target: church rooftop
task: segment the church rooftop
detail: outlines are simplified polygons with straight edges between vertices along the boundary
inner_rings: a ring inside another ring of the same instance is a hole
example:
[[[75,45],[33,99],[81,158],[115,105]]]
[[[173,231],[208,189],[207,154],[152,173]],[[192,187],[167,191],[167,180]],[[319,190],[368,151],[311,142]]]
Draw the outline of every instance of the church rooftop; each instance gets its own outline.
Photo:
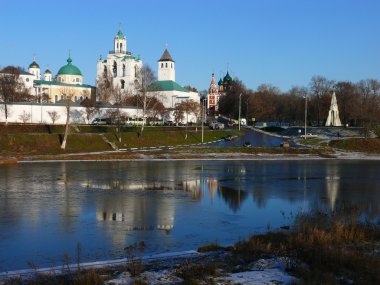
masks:
[[[158,61],[170,61],[175,62],[172,58],[170,54],[166,48],[165,50],[161,57]]]
[[[179,91],[188,93],[189,91],[189,90],[181,86],[177,83],[175,81],[167,80],[165,81],[157,81],[150,85],[148,90],[153,92],[156,91]]]

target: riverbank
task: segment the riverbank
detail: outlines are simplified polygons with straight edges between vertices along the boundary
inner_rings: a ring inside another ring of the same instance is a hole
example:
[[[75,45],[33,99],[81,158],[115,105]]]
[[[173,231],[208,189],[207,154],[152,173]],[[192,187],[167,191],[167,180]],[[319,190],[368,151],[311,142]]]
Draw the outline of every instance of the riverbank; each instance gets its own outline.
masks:
[[[144,243],[134,244],[125,248],[126,258],[113,262],[99,262],[91,264],[64,264],[60,267],[43,270],[34,267],[25,274],[2,276],[1,285],[20,284],[103,284],[107,285],[184,284],[291,284],[295,283],[300,284],[380,284],[380,278],[378,271],[380,267],[380,227],[378,222],[363,222],[360,212],[353,206],[343,205],[332,212],[322,212],[300,213],[294,217],[293,223],[278,230],[252,236],[229,247],[223,247],[217,244],[208,244],[195,251],[180,253],[170,253],[148,257],[143,257]],[[80,252],[76,259],[80,260]]]
[[[300,160],[323,159],[358,160],[380,160],[380,155],[330,149],[322,148],[295,149],[289,148],[262,148],[258,147],[246,148],[206,147],[208,146],[189,146],[187,147],[153,148],[122,151],[93,152],[53,155],[31,155],[12,157],[6,157],[0,158],[0,164],[11,164],[35,162],[86,161],[113,161],[146,160]]]

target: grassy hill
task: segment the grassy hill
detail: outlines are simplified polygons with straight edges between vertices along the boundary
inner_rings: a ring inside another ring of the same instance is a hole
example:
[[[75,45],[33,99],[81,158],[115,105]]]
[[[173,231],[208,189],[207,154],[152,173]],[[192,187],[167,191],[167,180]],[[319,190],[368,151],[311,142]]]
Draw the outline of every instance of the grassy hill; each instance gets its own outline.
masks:
[[[193,144],[201,143],[201,128],[195,129],[195,127],[188,128],[188,134],[186,139],[186,131],[185,127],[145,127],[143,134],[140,136],[140,129],[132,127],[123,127],[120,131],[114,126],[72,126],[68,138],[66,150],[62,151],[60,147],[63,135],[64,126],[52,125],[43,125],[13,124],[8,126],[0,125],[0,155],[6,156],[11,155],[20,156],[38,154],[57,154],[86,152],[107,151],[113,150],[111,144],[120,148],[135,148],[161,146],[171,146]],[[220,139],[228,134],[233,134],[238,135],[240,131],[234,130],[211,130],[204,128],[204,142],[214,141]]]

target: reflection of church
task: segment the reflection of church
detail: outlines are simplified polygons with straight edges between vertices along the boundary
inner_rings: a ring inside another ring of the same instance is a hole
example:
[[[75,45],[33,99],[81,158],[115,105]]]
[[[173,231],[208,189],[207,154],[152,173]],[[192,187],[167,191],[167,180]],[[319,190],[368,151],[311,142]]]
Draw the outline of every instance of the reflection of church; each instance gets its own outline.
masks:
[[[139,231],[162,230],[169,232],[174,228],[175,203],[165,196],[160,195],[159,191],[178,189],[192,194],[192,199],[199,200],[201,196],[200,184],[199,180],[185,180],[180,184],[165,183],[161,184],[154,183],[150,184],[144,183],[128,183],[128,185],[123,185],[119,182],[111,185],[91,185],[91,189],[95,186],[97,188],[106,189],[110,187],[113,189],[120,189],[132,191],[158,191],[158,195],[153,194],[148,198],[144,195],[136,195],[128,196],[128,200],[122,193],[119,195],[113,195],[98,202],[96,215],[97,221],[121,222],[126,225],[122,229],[129,231]]]

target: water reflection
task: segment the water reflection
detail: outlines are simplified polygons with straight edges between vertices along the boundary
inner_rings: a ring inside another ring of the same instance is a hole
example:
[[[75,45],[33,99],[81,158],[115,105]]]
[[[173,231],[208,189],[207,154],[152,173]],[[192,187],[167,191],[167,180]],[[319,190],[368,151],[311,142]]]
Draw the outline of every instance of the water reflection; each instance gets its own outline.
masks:
[[[281,212],[292,213],[317,208],[333,210],[341,203],[349,203],[357,206],[360,211],[371,219],[380,218],[380,179],[378,173],[380,162],[372,161],[164,161],[157,162],[54,163],[0,166],[0,264],[0,269],[23,268],[26,260],[32,260],[42,266],[51,257],[58,258],[74,249],[78,241],[85,245],[88,260],[120,257],[122,250],[127,244],[144,240],[148,245],[148,252],[190,249],[208,242],[230,243],[255,231],[264,231],[268,223],[275,228],[284,224]]]

